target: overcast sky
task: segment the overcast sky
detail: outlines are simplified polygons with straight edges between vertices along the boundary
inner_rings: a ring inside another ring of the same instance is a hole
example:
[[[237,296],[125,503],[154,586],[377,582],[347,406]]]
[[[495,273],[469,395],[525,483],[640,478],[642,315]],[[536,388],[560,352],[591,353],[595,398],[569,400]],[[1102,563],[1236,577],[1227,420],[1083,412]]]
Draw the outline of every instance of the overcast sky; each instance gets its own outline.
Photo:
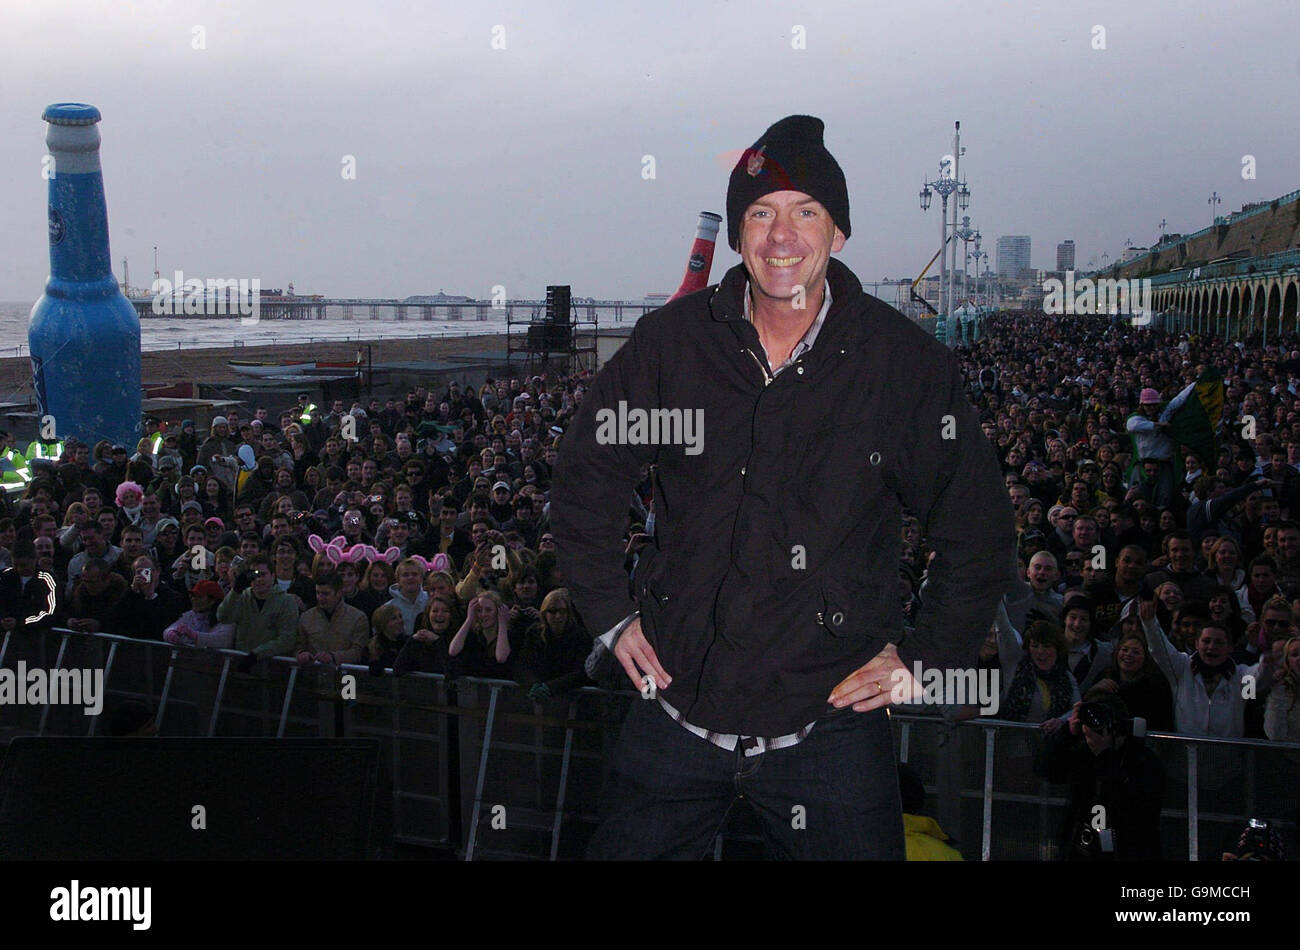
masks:
[[[826,120],[826,143],[848,176],[853,234],[840,257],[865,281],[916,275],[939,246],[938,202],[922,215],[916,193],[951,147],[953,120],[960,119],[972,200],[968,211],[992,258],[1000,234],[1031,234],[1033,266],[1052,268],[1058,240],[1075,239],[1078,264],[1155,240],[1162,217],[1172,231],[1190,232],[1211,223],[1210,192],[1222,196],[1219,214],[1300,188],[1300,63],[1295,2],[869,2],[851,0],[466,3],[222,0],[215,2],[0,0],[0,300],[35,300],[48,271],[43,107],[59,100],[98,105],[114,267],[129,257],[133,285],[148,285],[155,244],[164,275],[259,278],[265,288],[293,282],[298,293],[395,297],[439,291],[484,297],[501,284],[509,297],[540,297],[547,283],[570,283],[576,295],[629,299],[678,287],[698,211],[724,212],[727,175],[735,155],[783,115],[808,112]],[[725,224],[712,279],[739,259],[725,246]],[[1245,155],[1255,156],[1256,179],[1241,177]],[[343,178],[345,155],[355,157],[356,179]],[[654,179],[642,178],[646,154],[654,157]]]

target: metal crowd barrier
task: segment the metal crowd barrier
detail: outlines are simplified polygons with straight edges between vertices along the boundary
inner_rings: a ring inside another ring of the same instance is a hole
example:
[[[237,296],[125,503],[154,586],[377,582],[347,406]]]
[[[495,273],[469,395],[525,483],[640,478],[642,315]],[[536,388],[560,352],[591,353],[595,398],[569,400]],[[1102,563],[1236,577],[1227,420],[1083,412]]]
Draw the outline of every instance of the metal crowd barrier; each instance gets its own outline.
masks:
[[[561,854],[563,824],[595,826],[601,764],[634,694],[584,688],[537,705],[512,681],[465,678],[450,681],[438,673],[371,676],[367,665],[298,665],[293,657],[273,657],[242,673],[243,651],[207,649],[105,633],[84,633],[56,627],[42,634],[7,633],[0,642],[0,668],[103,670],[102,713],[88,717],[79,704],[0,704],[0,744],[15,735],[100,735],[114,708],[131,699],[152,707],[157,736],[372,736],[382,740],[392,790],[396,840],[405,844],[453,847],[469,861],[477,855],[579,857],[581,842]]]
[[[585,688],[535,705],[514,682],[416,673],[372,677],[367,666],[300,666],[291,657],[276,657],[242,673],[243,652],[180,646],[110,634],[56,629],[37,635],[9,631],[0,642],[0,669],[103,670],[102,713],[87,717],[80,705],[0,704],[0,743],[15,735],[102,735],[103,722],[124,700],[144,701],[154,710],[158,736],[372,736],[383,742],[393,797],[395,840],[407,845],[452,847],[467,860],[488,856],[563,858],[580,856],[585,833],[594,828],[603,764],[634,693]],[[921,773],[937,818],[967,859],[1057,859],[1057,830],[1065,803],[1064,788],[1035,777],[1030,759],[1040,740],[1036,725],[991,719],[960,721],[893,711],[897,755]],[[1165,766],[1166,790],[1161,830],[1167,859],[1197,860],[1217,853],[1251,816],[1265,818],[1294,833],[1300,798],[1300,743],[1229,740],[1151,733],[1146,740]],[[754,837],[731,820],[714,848]]]
[[[984,718],[953,722],[938,716],[893,713],[899,758],[918,770],[935,798],[938,821],[945,831],[956,836],[966,859],[1054,860],[1060,858],[1058,834],[1066,803],[1065,787],[1035,776],[1031,759],[1042,741],[1036,724]],[[1248,817],[1263,818],[1293,837],[1300,826],[1300,743],[1190,736],[1173,733],[1148,732],[1144,740],[1164,766],[1165,784],[1161,823],[1162,850],[1165,860],[1214,860],[1236,839]]]

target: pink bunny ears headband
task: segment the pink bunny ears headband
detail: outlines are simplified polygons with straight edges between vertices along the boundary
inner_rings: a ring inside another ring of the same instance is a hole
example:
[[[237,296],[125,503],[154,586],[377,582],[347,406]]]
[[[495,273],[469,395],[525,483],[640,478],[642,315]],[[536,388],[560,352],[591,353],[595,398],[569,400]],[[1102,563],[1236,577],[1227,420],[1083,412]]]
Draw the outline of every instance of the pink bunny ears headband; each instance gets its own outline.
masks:
[[[451,572],[452,562],[448,555],[444,553],[438,553],[431,559],[427,560],[421,556],[417,555],[410,555],[409,559],[414,561],[421,565],[427,573],[432,572]],[[395,547],[389,550],[396,550]]]
[[[346,562],[354,563],[363,559],[370,560],[381,559],[373,546],[362,544],[348,546],[345,536],[340,535],[327,542],[318,535],[312,533],[308,540],[310,549],[317,553],[324,552],[328,560],[336,565]]]
[[[317,553],[323,552],[331,563],[338,565],[345,562],[354,563],[362,561],[382,561],[391,564],[401,559],[400,549],[393,545],[383,552],[368,544],[357,544],[348,546],[345,536],[339,535],[327,542],[318,535],[312,533],[308,540],[310,548]],[[428,560],[418,555],[410,555],[408,559],[417,562],[426,572],[437,571],[450,571],[452,562],[446,553],[440,553]]]

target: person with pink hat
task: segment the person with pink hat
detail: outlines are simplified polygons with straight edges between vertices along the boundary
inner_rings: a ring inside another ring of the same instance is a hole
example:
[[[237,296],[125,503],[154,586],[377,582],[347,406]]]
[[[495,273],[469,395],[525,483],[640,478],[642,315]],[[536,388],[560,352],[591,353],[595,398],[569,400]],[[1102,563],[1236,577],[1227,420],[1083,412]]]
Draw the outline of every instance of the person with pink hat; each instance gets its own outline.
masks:
[[[1162,408],[1160,392],[1152,388],[1143,388],[1139,394],[1139,410],[1128,418],[1126,426],[1133,443],[1133,463],[1128,474],[1128,486],[1140,484],[1144,485],[1144,493],[1157,508],[1164,508],[1170,505],[1174,496],[1176,478],[1175,473],[1178,445],[1168,433],[1169,418],[1186,400],[1193,389],[1189,386]]]

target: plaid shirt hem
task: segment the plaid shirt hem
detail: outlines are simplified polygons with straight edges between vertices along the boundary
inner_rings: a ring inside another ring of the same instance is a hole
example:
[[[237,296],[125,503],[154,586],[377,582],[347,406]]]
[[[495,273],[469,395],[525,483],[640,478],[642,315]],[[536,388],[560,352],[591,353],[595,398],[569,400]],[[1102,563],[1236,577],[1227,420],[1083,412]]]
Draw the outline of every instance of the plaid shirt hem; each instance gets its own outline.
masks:
[[[745,756],[759,755],[767,751],[794,746],[804,739],[812,730],[815,723],[808,724],[795,733],[773,738],[742,736],[734,734],[723,734],[703,729],[688,722],[681,713],[661,697],[657,697],[659,704],[672,718],[690,732],[727,751],[734,751],[739,743],[743,747]]]

